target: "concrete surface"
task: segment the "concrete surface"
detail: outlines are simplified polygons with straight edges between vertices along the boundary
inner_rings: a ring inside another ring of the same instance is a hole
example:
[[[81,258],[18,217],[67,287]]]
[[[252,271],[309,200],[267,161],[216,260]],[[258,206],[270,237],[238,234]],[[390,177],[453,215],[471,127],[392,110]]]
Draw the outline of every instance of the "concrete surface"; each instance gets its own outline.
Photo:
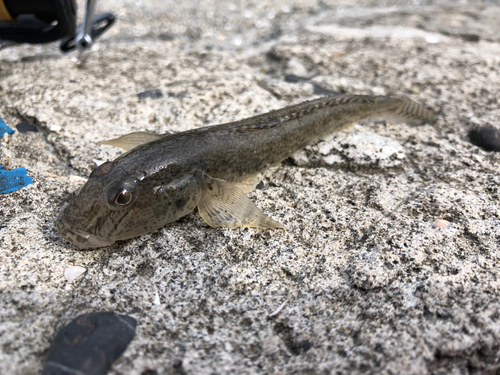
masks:
[[[18,122],[37,123],[41,132],[9,135],[0,142],[0,164],[9,169],[25,166],[35,183],[19,191],[0,196],[0,374],[37,374],[41,369],[55,332],[81,313],[107,310],[131,316],[138,320],[137,335],[110,374],[496,374],[500,369],[499,255],[500,235],[500,154],[483,151],[469,142],[467,132],[477,126],[500,126],[500,8],[498,2],[464,1],[275,1],[117,1],[100,1],[99,8],[117,13],[118,23],[84,57],[60,54],[56,45],[15,47],[0,52],[0,115],[13,129]],[[99,250],[79,251],[58,237],[53,220],[98,162],[114,158],[121,152],[95,142],[134,131],[180,131],[247,117],[315,97],[312,81],[288,82],[285,77],[291,74],[309,78],[322,88],[357,94],[404,94],[436,110],[439,123],[417,127],[373,121],[356,126],[355,134],[342,134],[303,151],[266,173],[263,189],[250,194],[258,206],[291,229],[281,231],[211,229],[196,212],[154,233]],[[86,273],[69,283],[63,273],[69,266],[84,266]],[[136,94],[149,89],[162,89],[164,98],[139,100]],[[451,222],[445,229],[433,225],[439,219]],[[283,309],[273,317],[268,316],[285,302]]]

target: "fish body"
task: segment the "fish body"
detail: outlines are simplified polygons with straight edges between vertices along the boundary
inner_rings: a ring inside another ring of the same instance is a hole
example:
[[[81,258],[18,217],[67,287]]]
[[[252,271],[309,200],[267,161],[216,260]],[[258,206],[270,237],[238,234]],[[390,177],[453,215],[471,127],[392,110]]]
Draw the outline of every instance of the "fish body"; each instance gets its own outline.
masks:
[[[216,227],[235,227],[282,228],[282,226],[262,213],[244,193],[251,191],[260,180],[259,175],[271,166],[280,162],[298,150],[331,133],[344,129],[353,123],[370,118],[379,117],[410,123],[435,122],[434,114],[417,103],[403,97],[339,95],[317,99],[239,121],[162,136],[150,133],[135,133],[102,143],[122,147],[129,151],[111,162],[106,162],[91,173],[87,182],[73,200],[66,206],[57,219],[57,226],[62,236],[80,247],[97,247],[108,246],[116,241],[135,237],[155,230],[188,214],[197,206],[201,216],[210,225]]]

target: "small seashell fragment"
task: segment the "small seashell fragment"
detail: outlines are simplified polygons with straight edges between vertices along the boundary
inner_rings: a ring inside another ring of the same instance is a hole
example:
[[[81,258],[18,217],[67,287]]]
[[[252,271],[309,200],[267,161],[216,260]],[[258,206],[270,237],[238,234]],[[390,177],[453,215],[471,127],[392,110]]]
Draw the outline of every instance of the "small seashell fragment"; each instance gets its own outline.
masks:
[[[287,302],[286,301],[282,303],[275,311],[268,315],[269,319],[270,318],[277,316],[285,306]]]
[[[81,275],[86,272],[86,268],[84,268],[80,266],[71,266],[66,269],[65,268],[64,274],[65,278],[70,282],[71,282]]]
[[[92,161],[97,165],[95,166],[99,166],[105,163],[107,161],[96,159],[92,159]]]
[[[71,182],[80,183],[86,183],[88,179],[80,176],[71,175],[70,174],[69,179]]]
[[[450,222],[446,221],[448,220],[439,219],[434,222],[434,226],[437,228],[445,228],[450,225]]]

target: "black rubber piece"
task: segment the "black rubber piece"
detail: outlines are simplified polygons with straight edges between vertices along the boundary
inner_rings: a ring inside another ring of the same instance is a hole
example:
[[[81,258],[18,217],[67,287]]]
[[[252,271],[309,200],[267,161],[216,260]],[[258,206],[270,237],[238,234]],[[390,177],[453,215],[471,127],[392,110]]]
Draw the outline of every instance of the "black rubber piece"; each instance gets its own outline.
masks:
[[[38,132],[38,128],[34,125],[32,125],[28,123],[20,123],[16,125],[16,127],[19,133],[36,132]]]
[[[57,16],[51,0],[39,0],[35,1],[31,0],[3,0],[6,7],[9,12],[13,18],[15,18],[23,14],[35,14],[38,18],[40,15],[44,15],[50,19],[48,22],[52,22]]]
[[[43,370],[43,375],[66,375],[70,374],[101,375],[106,375],[112,364],[123,352],[135,335],[136,319],[125,315],[119,315],[113,312],[98,312],[81,315],[60,330],[55,337],[49,350],[49,354]]]
[[[477,145],[487,151],[500,151],[500,129],[495,128],[491,127],[484,127],[482,128],[474,129],[469,132],[469,138],[473,144]]]
[[[20,43],[40,44],[52,42],[73,34],[76,26],[76,5],[74,0],[39,0],[35,1],[23,0],[4,0],[4,3],[12,16],[16,17],[14,21],[10,22],[0,22],[0,39]]]

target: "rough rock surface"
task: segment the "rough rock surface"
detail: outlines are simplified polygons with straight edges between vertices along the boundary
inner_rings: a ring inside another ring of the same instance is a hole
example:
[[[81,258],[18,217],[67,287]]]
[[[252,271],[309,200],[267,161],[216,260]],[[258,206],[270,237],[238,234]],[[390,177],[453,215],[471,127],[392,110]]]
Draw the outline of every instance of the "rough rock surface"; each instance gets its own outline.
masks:
[[[115,11],[118,22],[85,56],[59,54],[57,45],[13,47],[0,52],[0,115],[14,130],[17,123],[37,124],[40,131],[7,135],[0,141],[0,164],[8,169],[26,166],[34,184],[0,198],[0,374],[39,374],[56,331],[80,314],[97,311],[112,311],[137,318],[137,335],[112,369],[111,374],[451,374],[494,374],[500,372],[500,173],[500,153],[487,152],[470,143],[467,134],[471,129],[484,126],[500,127],[500,42],[498,1],[358,1],[269,1],[145,1],[117,0],[98,3],[101,9]],[[438,113],[438,124],[418,127],[372,121],[357,127],[358,139],[377,132],[381,148],[364,150],[364,156],[349,149],[353,143],[318,144],[267,172],[263,187],[250,195],[259,207],[290,228],[286,231],[210,229],[195,212],[156,232],[100,250],[78,251],[59,237],[54,226],[54,218],[97,163],[118,156],[121,152],[95,142],[134,131],[180,131],[238,119],[313,98],[316,87],[355,94],[403,94],[429,106]],[[64,277],[64,270],[74,264],[88,271],[70,284]],[[136,94],[157,89],[164,95],[140,100]],[[433,225],[439,218],[451,223],[443,229]],[[290,83],[285,76],[294,75],[308,78]],[[280,313],[270,319],[269,315],[286,301]]]

